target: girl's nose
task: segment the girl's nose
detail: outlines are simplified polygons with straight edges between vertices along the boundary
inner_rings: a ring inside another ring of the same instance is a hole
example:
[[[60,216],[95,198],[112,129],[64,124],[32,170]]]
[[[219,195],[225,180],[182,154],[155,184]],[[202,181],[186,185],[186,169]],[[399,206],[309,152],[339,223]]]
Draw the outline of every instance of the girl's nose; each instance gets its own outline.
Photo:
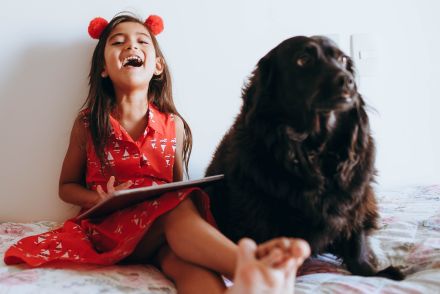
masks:
[[[127,48],[125,49],[138,49],[138,45],[134,42],[130,42],[127,44]]]
[[[137,49],[139,48],[135,45],[130,45],[126,48],[129,49]]]

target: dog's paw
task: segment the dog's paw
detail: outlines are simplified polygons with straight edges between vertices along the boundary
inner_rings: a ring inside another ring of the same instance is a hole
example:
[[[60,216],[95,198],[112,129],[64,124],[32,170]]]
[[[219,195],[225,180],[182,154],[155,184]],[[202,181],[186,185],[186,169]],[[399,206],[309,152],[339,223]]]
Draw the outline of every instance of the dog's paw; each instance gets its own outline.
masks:
[[[377,276],[382,277],[398,281],[404,280],[405,279],[405,275],[397,268],[392,266],[390,266],[386,268],[385,269],[378,272],[374,275]]]

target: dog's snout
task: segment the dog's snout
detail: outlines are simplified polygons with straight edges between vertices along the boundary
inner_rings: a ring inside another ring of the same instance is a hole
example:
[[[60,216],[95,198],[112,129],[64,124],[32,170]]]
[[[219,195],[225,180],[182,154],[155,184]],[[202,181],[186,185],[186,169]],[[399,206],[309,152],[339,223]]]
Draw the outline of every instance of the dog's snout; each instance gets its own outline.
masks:
[[[345,91],[350,91],[354,89],[354,82],[353,77],[345,73],[342,73],[342,72],[335,76],[335,84],[338,89]]]

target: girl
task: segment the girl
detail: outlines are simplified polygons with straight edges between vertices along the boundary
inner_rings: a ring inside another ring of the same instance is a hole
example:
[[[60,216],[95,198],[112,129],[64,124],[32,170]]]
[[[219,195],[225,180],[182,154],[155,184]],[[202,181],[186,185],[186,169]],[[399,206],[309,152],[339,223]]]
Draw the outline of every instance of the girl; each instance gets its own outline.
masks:
[[[123,14],[117,16],[109,23],[100,18],[92,21],[89,30],[91,37],[100,38],[93,54],[89,82],[90,88],[85,108],[77,118],[72,129],[69,146],[63,163],[59,185],[59,195],[62,200],[81,206],[84,210],[96,205],[116,190],[147,186],[182,180],[184,167],[187,172],[192,143],[191,132],[188,125],[175,108],[172,96],[170,76],[166,62],[155,37],[162,29],[161,18],[151,15],[145,23],[131,15]],[[257,248],[252,241],[244,240],[239,247],[216,230],[209,208],[209,197],[197,187],[164,194],[159,198],[119,211],[99,220],[67,220],[62,228],[36,236],[26,237],[7,250],[4,263],[13,264],[25,262],[34,267],[57,260],[107,265],[123,261],[136,261],[155,260],[167,276],[175,282],[179,293],[224,293],[225,287],[219,273],[231,278],[235,276],[235,285],[230,291],[260,291],[266,289],[284,291],[293,287],[292,281],[297,267],[309,253],[308,245],[302,241],[283,238],[270,241]]]

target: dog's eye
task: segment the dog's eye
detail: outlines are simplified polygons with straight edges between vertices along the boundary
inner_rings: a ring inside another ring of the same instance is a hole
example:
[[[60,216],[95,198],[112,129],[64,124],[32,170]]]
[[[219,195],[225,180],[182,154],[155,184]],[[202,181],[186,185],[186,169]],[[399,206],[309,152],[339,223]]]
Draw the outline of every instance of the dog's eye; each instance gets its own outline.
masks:
[[[342,65],[343,64],[344,67],[346,67],[348,63],[348,57],[343,55],[339,57],[339,61]]]
[[[310,55],[306,54],[303,54],[299,56],[296,61],[297,65],[301,67],[304,67],[312,63],[312,57]]]

